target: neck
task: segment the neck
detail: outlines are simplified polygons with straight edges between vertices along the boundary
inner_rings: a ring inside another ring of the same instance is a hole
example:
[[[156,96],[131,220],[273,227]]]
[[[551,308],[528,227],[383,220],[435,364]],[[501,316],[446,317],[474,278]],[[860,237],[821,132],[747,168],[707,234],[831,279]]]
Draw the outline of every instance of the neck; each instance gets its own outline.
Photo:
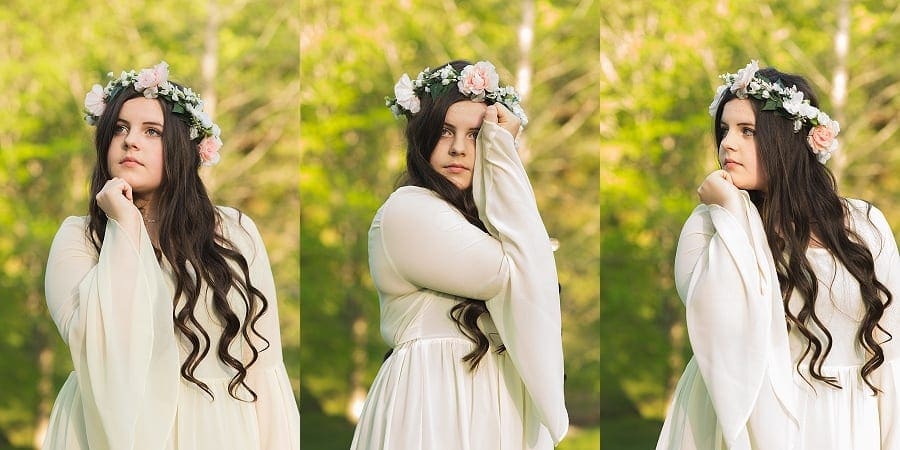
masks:
[[[157,206],[158,205],[155,199],[139,198],[135,198],[134,203],[141,213],[145,223],[156,223],[159,219]]]

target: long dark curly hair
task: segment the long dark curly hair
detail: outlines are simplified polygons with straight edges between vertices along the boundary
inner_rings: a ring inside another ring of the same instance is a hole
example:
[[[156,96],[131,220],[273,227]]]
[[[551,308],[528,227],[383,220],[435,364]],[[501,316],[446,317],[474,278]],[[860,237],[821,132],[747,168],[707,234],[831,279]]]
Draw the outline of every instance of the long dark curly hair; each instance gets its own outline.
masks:
[[[432,153],[439,140],[447,111],[455,103],[470,99],[453,87],[432,100],[430,95],[420,96],[421,108],[419,112],[410,116],[406,128],[407,151],[406,156],[406,171],[399,184],[423,187],[432,191],[456,208],[473,225],[487,233],[486,227],[480,219],[471,188],[460,189],[452,182],[434,170],[429,161]],[[475,345],[474,350],[463,357],[463,361],[469,364],[469,369],[474,370],[491,347],[487,335],[478,327],[477,320],[483,314],[489,314],[484,301],[472,299],[463,299],[451,309],[450,316],[457,326]],[[472,62],[457,60],[434,67],[444,67],[449,63],[458,73]],[[494,103],[487,99],[487,104]]]
[[[772,111],[764,111],[762,101],[750,97],[756,120],[756,143],[759,162],[767,180],[767,191],[750,191],[750,196],[760,213],[777,270],[788,328],[795,327],[807,343],[796,367],[798,374],[805,360],[811,377],[836,388],[841,387],[835,377],[823,375],[822,366],[832,347],[832,335],[817,315],[815,305],[819,288],[816,275],[805,254],[812,238],[850,272],[859,283],[865,314],[856,337],[868,357],[861,369],[862,380],[877,394],[880,390],[871,382],[871,374],[886,361],[881,344],[892,337],[879,323],[887,307],[892,301],[892,293],[876,278],[873,255],[860,237],[851,227],[849,204],[838,195],[835,178],[824,164],[819,163],[805,141],[811,126],[807,123],[795,134],[792,121]],[[814,107],[818,107],[819,102],[807,81],[799,75],[782,73],[772,68],[761,69],[757,74],[773,82],[779,81],[785,86],[796,86]],[[713,125],[717,150],[726,133],[719,125],[725,104],[736,96],[728,90],[719,105]],[[803,301],[799,311],[792,312],[788,302],[795,290]]]
[[[208,289],[212,294],[211,306],[214,316],[223,326],[223,334],[216,344],[216,354],[219,360],[236,371],[227,388],[231,396],[239,400],[238,389],[242,386],[250,395],[250,401],[256,401],[257,395],[245,382],[248,368],[254,364],[260,352],[269,347],[269,341],[257,331],[256,324],[268,307],[268,299],[251,282],[247,260],[221,232],[222,218],[212,203],[198,173],[201,162],[197,147],[201,138],[191,139],[187,120],[175,113],[168,101],[157,99],[163,111],[165,125],[162,136],[164,165],[161,185],[158,189],[159,248],[155,248],[158,258],[164,258],[170,263],[175,279],[173,313],[176,330],[190,343],[191,349],[181,367],[181,376],[215,398],[208,385],[194,376],[194,372],[213,346],[209,335],[196,318],[195,313],[203,290]],[[125,88],[110,100],[98,122],[95,137],[97,162],[92,174],[89,210],[90,219],[87,233],[98,254],[102,246],[107,218],[94,198],[111,177],[107,160],[107,155],[121,108],[126,101],[144,95],[131,88]],[[229,347],[239,334],[247,344],[251,355],[249,361],[243,362],[240,354],[234,355],[229,352]],[[244,302],[244,312],[239,316],[230,306],[227,295],[234,290]],[[265,345],[258,349],[250,338],[251,333],[261,339]]]

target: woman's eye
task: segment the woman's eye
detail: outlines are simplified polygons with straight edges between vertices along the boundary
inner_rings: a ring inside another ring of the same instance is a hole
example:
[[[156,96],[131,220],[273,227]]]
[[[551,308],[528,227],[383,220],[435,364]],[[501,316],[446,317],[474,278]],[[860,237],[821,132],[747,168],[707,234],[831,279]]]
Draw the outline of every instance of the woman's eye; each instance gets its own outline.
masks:
[[[117,134],[127,134],[128,130],[128,128],[126,126],[122,125],[117,125],[114,130],[114,133]]]
[[[755,134],[755,130],[751,128],[747,127],[746,127],[742,129],[742,133],[746,136],[754,136]]]
[[[452,132],[448,129],[446,128],[442,128],[441,132],[441,136],[444,137],[448,137],[452,136]]]
[[[151,128],[146,131],[146,132],[148,135],[157,137],[162,136],[162,132],[159,130],[152,128]]]
[[[473,140],[475,140],[476,139],[479,132],[480,131],[476,130],[468,133],[467,138]]]

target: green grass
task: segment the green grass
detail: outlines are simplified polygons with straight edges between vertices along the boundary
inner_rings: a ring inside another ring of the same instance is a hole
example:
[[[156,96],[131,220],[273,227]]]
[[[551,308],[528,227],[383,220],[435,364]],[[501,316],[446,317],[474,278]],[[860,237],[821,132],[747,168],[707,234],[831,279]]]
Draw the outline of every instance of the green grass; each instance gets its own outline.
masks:
[[[634,416],[627,417],[602,418],[600,422],[602,450],[654,450],[662,425],[662,421],[645,419]]]
[[[343,418],[325,415],[319,412],[303,412],[301,416],[301,448],[308,450],[349,450],[352,439],[355,426]]]
[[[584,428],[571,426],[565,438],[555,450],[598,450],[600,447],[600,429],[596,426],[589,428]]]

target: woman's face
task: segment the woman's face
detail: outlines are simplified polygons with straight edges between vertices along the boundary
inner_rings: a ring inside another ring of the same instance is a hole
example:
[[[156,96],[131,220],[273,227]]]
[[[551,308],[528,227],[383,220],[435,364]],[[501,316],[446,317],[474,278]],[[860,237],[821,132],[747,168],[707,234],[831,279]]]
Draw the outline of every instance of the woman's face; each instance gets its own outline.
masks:
[[[111,176],[122,178],[131,185],[135,198],[152,199],[162,182],[164,165],[162,136],[164,128],[164,115],[158,100],[141,97],[136,97],[126,101],[121,108],[107,155],[107,162]]]
[[[723,137],[718,150],[720,166],[731,175],[733,183],[738,189],[766,191],[767,182],[764,172],[759,160],[755,135],[756,131],[755,114],[749,99],[732,99],[724,105],[719,126],[723,133]]]
[[[460,189],[466,189],[471,186],[472,182],[475,159],[475,143],[482,124],[486,108],[486,103],[467,100],[454,103],[447,111],[440,138],[430,156],[430,165],[439,173],[452,182]]]

